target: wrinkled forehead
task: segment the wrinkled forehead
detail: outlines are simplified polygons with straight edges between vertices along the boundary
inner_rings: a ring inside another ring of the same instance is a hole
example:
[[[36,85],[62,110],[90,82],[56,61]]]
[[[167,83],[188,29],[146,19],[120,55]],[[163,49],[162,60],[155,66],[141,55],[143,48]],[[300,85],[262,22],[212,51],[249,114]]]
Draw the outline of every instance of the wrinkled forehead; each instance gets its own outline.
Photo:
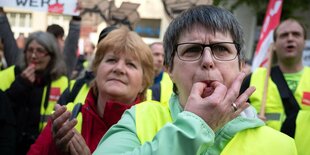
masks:
[[[221,29],[209,28],[208,26],[204,26],[199,24],[194,24],[193,26],[182,30],[179,36],[178,41],[181,42],[185,39],[186,40],[196,40],[207,41],[211,39],[211,38],[215,39],[219,37],[220,36],[225,36],[225,38],[231,38],[230,32],[227,30],[228,31],[219,30]]]

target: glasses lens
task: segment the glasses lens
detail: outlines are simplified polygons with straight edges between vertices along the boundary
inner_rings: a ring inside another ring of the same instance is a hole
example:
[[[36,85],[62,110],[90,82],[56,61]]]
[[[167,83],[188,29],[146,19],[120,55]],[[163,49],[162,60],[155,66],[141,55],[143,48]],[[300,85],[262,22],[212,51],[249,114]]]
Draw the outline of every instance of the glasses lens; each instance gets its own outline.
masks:
[[[233,43],[217,43],[212,45],[211,46],[211,50],[213,54],[214,57],[218,60],[226,61],[235,59],[237,55],[238,51],[237,53],[236,45]]]
[[[32,55],[33,53],[38,57],[43,57],[47,55],[48,53],[45,49],[41,48],[28,48],[27,52]]]
[[[37,55],[41,57],[45,56],[46,54],[47,56],[47,51],[46,50],[41,48],[37,48]]]
[[[178,45],[177,49],[177,53],[180,59],[182,60],[189,61],[198,60],[200,57],[203,50],[203,47],[201,45],[197,44],[187,43],[189,44],[182,44]]]

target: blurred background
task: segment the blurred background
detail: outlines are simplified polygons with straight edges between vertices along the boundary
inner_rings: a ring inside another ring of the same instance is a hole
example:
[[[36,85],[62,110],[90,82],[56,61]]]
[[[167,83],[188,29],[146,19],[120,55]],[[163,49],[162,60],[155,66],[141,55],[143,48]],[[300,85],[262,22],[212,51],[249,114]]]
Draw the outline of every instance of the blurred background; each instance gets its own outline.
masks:
[[[80,45],[87,39],[96,44],[100,31],[108,25],[126,25],[141,35],[146,43],[151,43],[157,41],[162,41],[166,28],[171,20],[182,11],[188,8],[196,5],[207,4],[220,6],[231,10],[238,19],[243,27],[245,34],[246,48],[247,50],[246,57],[251,60],[257,44],[268,4],[268,0],[187,0],[101,0],[78,0],[81,8],[80,15],[82,17],[80,37]],[[65,35],[67,35],[71,18],[71,15],[67,15],[44,12],[40,12],[7,7],[3,6],[9,20],[15,39],[23,38],[27,38],[30,33],[37,30],[46,30],[46,27],[51,24],[59,24],[65,29]],[[309,39],[310,33],[310,0],[298,0],[292,1],[284,0],[283,2],[281,19],[292,17],[297,18],[305,22],[308,32],[308,46],[306,50],[310,51],[310,43]],[[25,5],[40,5],[45,0],[16,0]],[[310,59],[310,54],[307,58]]]

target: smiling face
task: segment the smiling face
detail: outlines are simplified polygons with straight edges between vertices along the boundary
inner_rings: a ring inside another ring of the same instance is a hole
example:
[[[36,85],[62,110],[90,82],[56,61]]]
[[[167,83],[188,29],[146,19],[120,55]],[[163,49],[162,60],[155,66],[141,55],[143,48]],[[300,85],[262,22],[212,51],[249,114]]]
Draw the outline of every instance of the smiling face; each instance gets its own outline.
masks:
[[[275,51],[279,62],[292,64],[301,63],[302,57],[302,53],[305,46],[305,42],[303,29],[300,24],[299,24],[295,21],[291,20],[287,20],[280,24],[276,32]]]
[[[169,73],[172,80],[175,84],[178,90],[179,95],[180,103],[184,106],[190,93],[192,87],[194,83],[199,82],[205,82],[208,86],[213,81],[218,81],[222,83],[229,88],[235,78],[240,71],[238,57],[232,60],[228,61],[220,61],[215,59],[212,55],[209,47],[206,47],[200,59],[195,61],[183,61],[179,59],[177,55],[174,56],[173,61],[173,67],[171,71],[169,68]],[[224,34],[218,32],[214,33],[201,26],[195,26],[189,31],[184,31],[180,36],[178,43],[190,43],[211,44],[221,42],[233,42],[232,38],[229,33]],[[205,90],[206,96],[212,92],[211,87],[207,87]]]
[[[115,52],[107,52],[100,63],[97,72],[95,80],[98,88],[99,92],[102,96],[106,96],[106,99],[120,102],[125,103],[132,103],[136,98],[138,94],[142,92],[144,88],[143,85],[143,72],[141,64],[138,59],[129,54],[125,52],[120,52],[116,54]]]
[[[50,61],[51,61],[51,57],[46,49],[40,44],[35,40],[34,40],[30,42],[25,52],[26,56],[26,60],[28,65],[33,64],[35,65],[35,68],[36,72],[40,72],[44,71],[47,67]]]

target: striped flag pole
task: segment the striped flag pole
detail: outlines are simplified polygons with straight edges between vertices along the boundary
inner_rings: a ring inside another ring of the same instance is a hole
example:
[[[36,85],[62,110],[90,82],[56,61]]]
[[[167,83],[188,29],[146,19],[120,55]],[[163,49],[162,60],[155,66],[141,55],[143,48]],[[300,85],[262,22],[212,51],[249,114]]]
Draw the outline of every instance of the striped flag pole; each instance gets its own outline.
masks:
[[[280,21],[283,0],[270,0],[268,6],[260,36],[260,38],[258,44],[256,48],[255,54],[252,65],[252,71],[259,67],[266,67],[267,69],[266,75],[264,81],[263,93],[261,106],[260,110],[259,115],[258,117],[263,120],[266,121],[265,113],[266,101],[268,90],[268,82],[270,75],[270,71],[272,63],[271,63],[273,55],[273,33]]]

